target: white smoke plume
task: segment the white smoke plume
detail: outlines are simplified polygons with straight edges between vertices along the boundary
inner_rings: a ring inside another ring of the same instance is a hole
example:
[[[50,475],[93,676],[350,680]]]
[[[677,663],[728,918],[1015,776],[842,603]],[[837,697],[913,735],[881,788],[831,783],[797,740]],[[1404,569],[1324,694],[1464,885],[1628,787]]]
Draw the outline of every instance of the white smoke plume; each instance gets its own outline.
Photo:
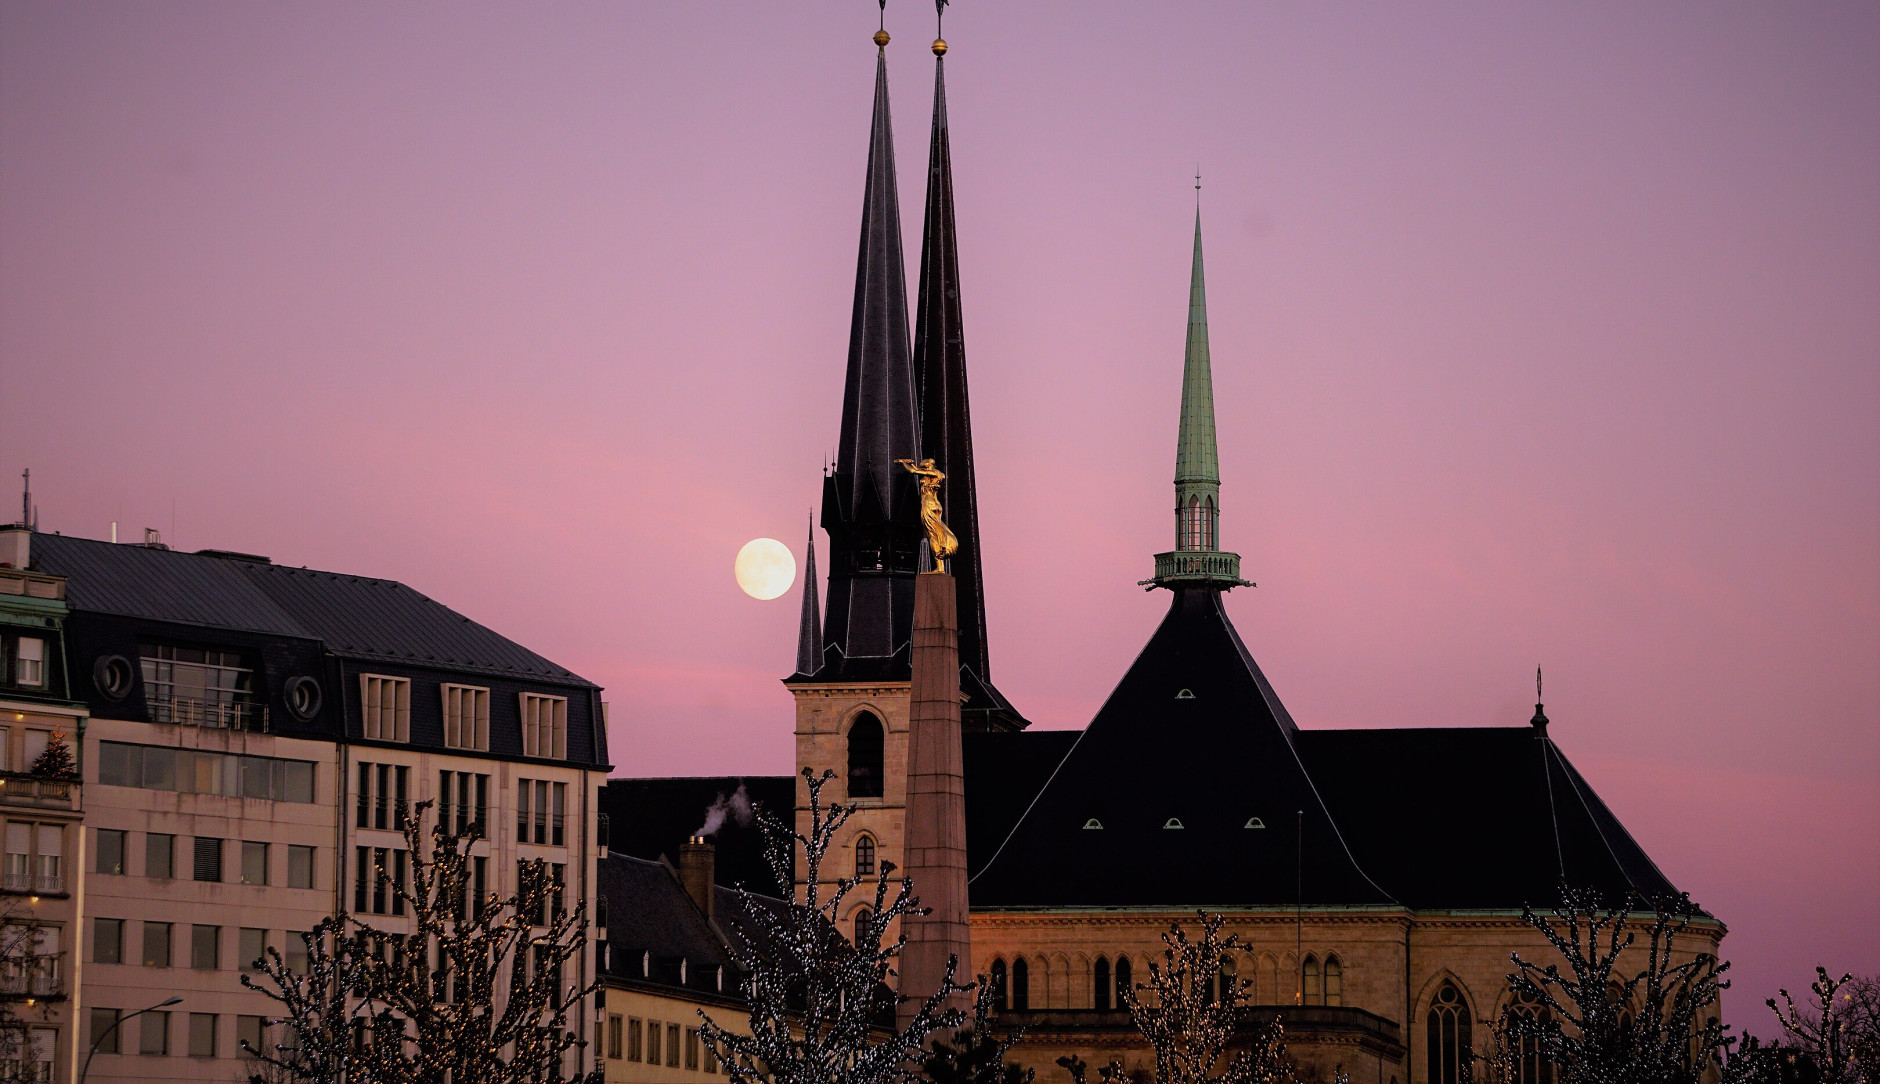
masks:
[[[721,791],[707,809],[704,823],[692,834],[698,836],[715,836],[729,818],[741,827],[749,827],[754,821],[753,807],[744,783],[740,782],[736,791],[728,795]]]

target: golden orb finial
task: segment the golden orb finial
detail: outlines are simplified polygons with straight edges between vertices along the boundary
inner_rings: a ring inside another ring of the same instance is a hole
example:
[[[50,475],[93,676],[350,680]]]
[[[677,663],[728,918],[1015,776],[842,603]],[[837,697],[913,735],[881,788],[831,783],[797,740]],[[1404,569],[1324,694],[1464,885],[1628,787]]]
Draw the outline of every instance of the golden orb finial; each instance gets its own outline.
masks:
[[[932,45],[932,51],[937,56],[944,56],[948,48],[947,42],[943,39],[936,39]]]
[[[879,29],[872,38],[878,47],[885,47],[891,40],[889,34],[883,29]]]

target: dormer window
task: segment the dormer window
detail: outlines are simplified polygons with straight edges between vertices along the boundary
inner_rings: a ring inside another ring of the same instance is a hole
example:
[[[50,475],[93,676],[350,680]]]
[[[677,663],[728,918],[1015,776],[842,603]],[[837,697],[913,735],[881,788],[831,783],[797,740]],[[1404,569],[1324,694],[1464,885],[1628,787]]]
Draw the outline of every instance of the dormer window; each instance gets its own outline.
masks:
[[[1104,827],[1097,818],[1091,817],[1081,826],[1086,830],[1100,830]]]
[[[236,652],[218,649],[160,644],[142,644],[140,650],[146,699],[151,722],[246,730],[265,730],[265,706],[254,702],[253,668]]]
[[[16,685],[27,688],[41,688],[45,686],[45,642],[42,638],[22,636],[16,641],[13,678]]]
[[[1246,829],[1263,829],[1266,827],[1261,818],[1255,816],[1249,818],[1243,827]]]
[[[1169,817],[1163,826],[1165,830],[1183,829],[1185,826],[1177,817]]]
[[[567,697],[522,693],[520,699],[524,756],[566,760]]]

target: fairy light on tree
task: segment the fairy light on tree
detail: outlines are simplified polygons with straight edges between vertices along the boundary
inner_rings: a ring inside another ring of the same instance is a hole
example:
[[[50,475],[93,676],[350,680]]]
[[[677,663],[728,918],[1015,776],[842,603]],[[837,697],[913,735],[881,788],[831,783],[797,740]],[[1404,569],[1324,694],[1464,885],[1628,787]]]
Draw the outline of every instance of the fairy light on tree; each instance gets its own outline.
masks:
[[[1121,993],[1124,1008],[1154,1054],[1154,1084],[1287,1084],[1295,1079],[1279,1022],[1259,1023],[1244,1019],[1241,1010],[1252,982],[1224,966],[1242,946],[1237,934],[1222,935],[1223,915],[1197,912],[1200,937],[1194,940],[1179,922],[1163,934],[1163,961],[1149,963],[1149,980]],[[1100,1084],[1123,1084],[1134,1079],[1119,1060],[1113,1060],[1097,1070]],[[1076,1084],[1086,1084],[1087,1064],[1074,1055],[1058,1059]]]
[[[1578,1084],[1695,1084],[1707,1078],[1727,1043],[1717,1008],[1729,964],[1701,951],[1683,963],[1672,963],[1678,939],[1698,913],[1686,894],[1650,903],[1649,924],[1633,919],[1634,900],[1610,910],[1592,890],[1563,887],[1561,901],[1547,917],[1525,908],[1523,919],[1546,938],[1565,963],[1540,966],[1511,953],[1517,971],[1507,976],[1512,1002],[1529,1008],[1526,1012],[1504,1011],[1497,1021],[1494,1050],[1483,1066],[1489,1079],[1517,1079],[1519,1058],[1532,1058],[1554,1067],[1560,1079]],[[1639,941],[1643,926],[1643,969],[1629,974],[1620,968],[1621,957]]]
[[[409,916],[402,930],[378,926],[342,911],[302,936],[307,949],[307,967],[296,972],[270,947],[259,980],[243,974],[241,982],[278,1003],[282,1033],[260,1050],[242,1042],[244,1053],[257,1061],[251,1081],[343,1082],[353,1084],[600,1084],[602,1072],[570,1070],[571,1053],[586,1044],[569,1027],[570,1014],[600,986],[569,982],[588,944],[585,902],[568,907],[543,861],[524,862],[515,894],[474,896],[472,847],[481,836],[474,831],[461,835],[433,825],[427,850],[421,825],[432,802],[419,802],[403,828],[413,872],[408,886],[381,865],[373,871]]]
[[[956,984],[956,960],[950,960],[940,988],[925,998],[904,1027],[896,1027],[895,967],[905,945],[900,919],[920,912],[910,879],[893,877],[893,863],[881,862],[871,882],[846,877],[824,884],[823,867],[854,807],[822,802],[822,790],[836,775],[807,769],[809,824],[800,834],[768,810],[758,809],[766,860],[779,884],[792,884],[799,853],[804,886],[800,899],[767,905],[744,891],[730,949],[746,983],[749,1035],[730,1032],[701,1011],[701,1037],[714,1058],[724,1066],[730,1084],[904,1084],[918,1080],[930,1037],[938,1030],[961,1027],[966,1014],[945,1004],[951,995],[974,987]],[[859,892],[867,902],[845,936],[842,918]]]

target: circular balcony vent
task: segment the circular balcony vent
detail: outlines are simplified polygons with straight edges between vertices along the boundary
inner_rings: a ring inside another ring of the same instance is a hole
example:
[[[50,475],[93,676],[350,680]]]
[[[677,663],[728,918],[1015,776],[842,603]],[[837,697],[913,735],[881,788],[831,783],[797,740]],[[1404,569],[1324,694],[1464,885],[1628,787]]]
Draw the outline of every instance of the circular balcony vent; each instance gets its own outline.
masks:
[[[95,662],[92,672],[93,684],[101,696],[112,702],[122,701],[131,692],[136,672],[127,658],[121,655],[100,656]]]
[[[286,710],[297,720],[303,722],[310,721],[319,712],[322,702],[322,693],[319,683],[312,677],[301,675],[288,679],[283,691]]]

